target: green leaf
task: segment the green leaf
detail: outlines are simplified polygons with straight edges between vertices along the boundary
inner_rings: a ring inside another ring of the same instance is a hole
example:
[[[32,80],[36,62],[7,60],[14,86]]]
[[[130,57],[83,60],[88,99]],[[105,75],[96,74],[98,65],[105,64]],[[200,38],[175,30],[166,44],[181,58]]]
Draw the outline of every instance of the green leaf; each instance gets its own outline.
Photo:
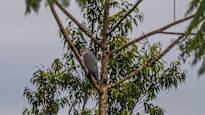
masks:
[[[41,4],[42,0],[25,0],[26,5],[26,9],[25,14],[27,14],[31,12],[32,10],[37,13],[38,12],[40,7],[40,2]]]

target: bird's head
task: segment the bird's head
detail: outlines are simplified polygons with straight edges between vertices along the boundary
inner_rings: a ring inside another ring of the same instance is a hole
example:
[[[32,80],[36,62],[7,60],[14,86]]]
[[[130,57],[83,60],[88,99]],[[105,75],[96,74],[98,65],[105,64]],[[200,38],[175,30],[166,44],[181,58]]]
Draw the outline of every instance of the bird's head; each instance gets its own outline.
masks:
[[[83,47],[81,49],[80,47],[80,52],[81,56],[85,51],[89,50],[87,48]]]

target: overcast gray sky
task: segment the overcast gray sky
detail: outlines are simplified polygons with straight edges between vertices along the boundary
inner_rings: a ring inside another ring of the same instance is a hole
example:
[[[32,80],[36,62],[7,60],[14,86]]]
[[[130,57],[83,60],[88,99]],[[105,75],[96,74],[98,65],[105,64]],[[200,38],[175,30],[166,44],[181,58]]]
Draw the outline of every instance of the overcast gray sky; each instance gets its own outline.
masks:
[[[46,66],[50,65],[54,58],[62,56],[63,49],[62,44],[57,34],[57,26],[53,19],[52,15],[50,14],[49,9],[42,7],[39,14],[33,14],[26,16],[24,16],[25,7],[24,0],[0,0],[1,4],[0,5],[0,77],[0,115],[19,115],[22,111],[25,104],[26,106],[26,100],[22,96],[24,86],[30,86],[29,81],[32,75],[35,70],[35,66],[40,66],[41,64]],[[160,105],[166,109],[166,115],[201,115],[205,114],[204,104],[205,90],[204,91],[205,83],[205,76],[200,77],[202,78],[197,78],[196,70],[197,69],[185,66],[186,70],[187,68],[188,76],[186,82],[181,85],[176,89],[172,89],[168,91],[162,91],[156,101]],[[173,21],[173,0],[143,0],[146,1],[140,5],[141,9],[143,12],[145,17],[144,23],[139,25],[139,29],[135,33],[137,37],[143,32],[147,32],[172,21]],[[177,18],[183,17],[188,6],[188,0],[177,0]],[[77,17],[79,17],[79,10],[78,13],[76,9],[73,5],[70,11]],[[184,28],[188,23],[181,25],[171,30],[184,30]],[[170,56],[167,57],[167,59],[171,58],[176,51],[172,51]],[[151,39],[156,39],[162,36],[155,36]],[[172,38],[172,36],[163,36],[163,38]]]

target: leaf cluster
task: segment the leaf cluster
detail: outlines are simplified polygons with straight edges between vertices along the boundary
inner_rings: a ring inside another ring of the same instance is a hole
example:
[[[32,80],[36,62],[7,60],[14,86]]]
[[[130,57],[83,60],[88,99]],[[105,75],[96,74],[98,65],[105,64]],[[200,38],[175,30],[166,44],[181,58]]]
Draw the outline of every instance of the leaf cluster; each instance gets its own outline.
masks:
[[[118,115],[125,114],[125,115],[135,113],[139,114],[143,111],[152,115],[163,115],[164,111],[157,106],[149,102],[156,98],[158,93],[163,89],[168,89],[173,87],[177,87],[179,83],[183,82],[185,79],[185,73],[180,70],[180,63],[177,61],[172,63],[169,67],[165,67],[165,63],[159,61],[154,64],[142,70],[139,75],[138,75],[121,85],[109,90],[108,97],[108,114],[114,114]],[[123,78],[125,74],[130,72],[134,69],[144,64],[150,60],[158,56],[161,52],[160,45],[156,44],[152,45],[147,42],[140,47],[142,48],[137,48],[137,46],[133,46],[128,49],[124,50],[114,58],[110,60],[110,69],[109,67],[110,73],[110,83],[114,83]],[[122,37],[114,42],[112,42],[116,48],[120,41],[121,43]],[[135,111],[136,108],[140,108],[141,111],[137,110]]]
[[[187,38],[186,38],[184,43],[182,46],[182,50],[185,55],[183,56],[187,56],[194,55],[194,60],[193,58],[192,64],[194,65],[199,62],[202,62],[202,64],[199,70],[198,69],[198,74],[201,75],[205,72],[205,44],[205,36],[204,38],[205,32],[205,19],[204,15],[205,11],[205,0],[192,0],[189,10],[188,9],[187,14],[194,12],[195,15],[194,16],[188,28],[187,29],[186,34]],[[193,32],[197,34],[194,36],[191,35],[192,31]]]
[[[43,0],[25,0],[26,7],[25,14],[29,14],[33,11],[36,13],[38,13],[41,6],[41,4]],[[63,4],[61,5],[68,6],[70,2],[70,1],[71,0],[57,0]],[[48,4],[54,4],[56,0],[45,0],[46,7]]]
[[[73,61],[72,56],[65,55],[66,63],[61,62],[59,59],[55,59],[53,63],[50,68],[46,69],[40,68],[34,73],[32,79],[31,78],[31,83],[35,86],[34,90],[27,88],[25,88],[24,92],[24,96],[28,101],[31,105],[31,109],[25,108],[23,114],[27,115],[31,114],[38,115],[49,115],[53,114],[53,115],[57,114],[60,108],[69,107],[69,114],[75,114],[80,112],[82,110],[79,110],[79,106],[82,106],[83,103],[87,103],[87,100],[91,98],[95,99],[96,93],[93,88],[88,81],[79,77],[76,72],[74,72],[76,68]]]

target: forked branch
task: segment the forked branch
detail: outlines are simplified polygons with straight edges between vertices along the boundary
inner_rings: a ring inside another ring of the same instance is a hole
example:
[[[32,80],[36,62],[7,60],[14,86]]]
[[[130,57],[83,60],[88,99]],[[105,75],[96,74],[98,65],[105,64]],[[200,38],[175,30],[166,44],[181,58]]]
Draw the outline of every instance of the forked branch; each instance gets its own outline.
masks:
[[[173,42],[167,47],[166,48],[157,58],[153,59],[152,59],[148,62],[147,63],[142,65],[138,68],[137,68],[132,72],[131,73],[126,75],[125,77],[114,84],[110,85],[109,89],[110,88],[117,86],[121,84],[127,80],[131,79],[132,77],[136,77],[140,72],[141,71],[145,68],[150,66],[155,63],[170,51],[175,45],[179,43],[179,41],[185,36],[181,35],[183,36],[180,36]]]
[[[83,62],[79,53],[77,49],[73,44],[64,27],[60,20],[60,19],[53,5],[54,4],[50,4],[49,6],[54,17],[60,29],[60,30],[62,33],[66,42],[68,43],[69,47],[70,48],[71,48],[77,58],[77,59],[82,67],[87,77],[88,74],[88,72],[87,68]],[[92,84],[93,85],[95,89],[99,90],[99,86],[98,86],[96,81],[94,80],[89,79]]]
[[[127,48],[135,43],[136,43],[146,38],[156,34],[160,33],[169,28],[181,23],[190,19],[193,18],[194,15],[193,15],[186,17],[179,20],[173,22],[169,24],[158,29],[152,31],[145,34],[144,34],[136,39],[133,40],[128,43],[120,48],[114,50],[110,52],[110,55],[112,55],[116,53],[118,53],[122,50],[126,48]]]
[[[92,32],[91,34],[88,30],[87,32],[87,29],[83,27],[81,23],[73,16],[56,0],[55,3],[60,10],[69,18],[78,26],[80,30],[84,32],[87,36],[97,44],[100,46],[101,46],[101,45],[97,39],[93,37]]]

